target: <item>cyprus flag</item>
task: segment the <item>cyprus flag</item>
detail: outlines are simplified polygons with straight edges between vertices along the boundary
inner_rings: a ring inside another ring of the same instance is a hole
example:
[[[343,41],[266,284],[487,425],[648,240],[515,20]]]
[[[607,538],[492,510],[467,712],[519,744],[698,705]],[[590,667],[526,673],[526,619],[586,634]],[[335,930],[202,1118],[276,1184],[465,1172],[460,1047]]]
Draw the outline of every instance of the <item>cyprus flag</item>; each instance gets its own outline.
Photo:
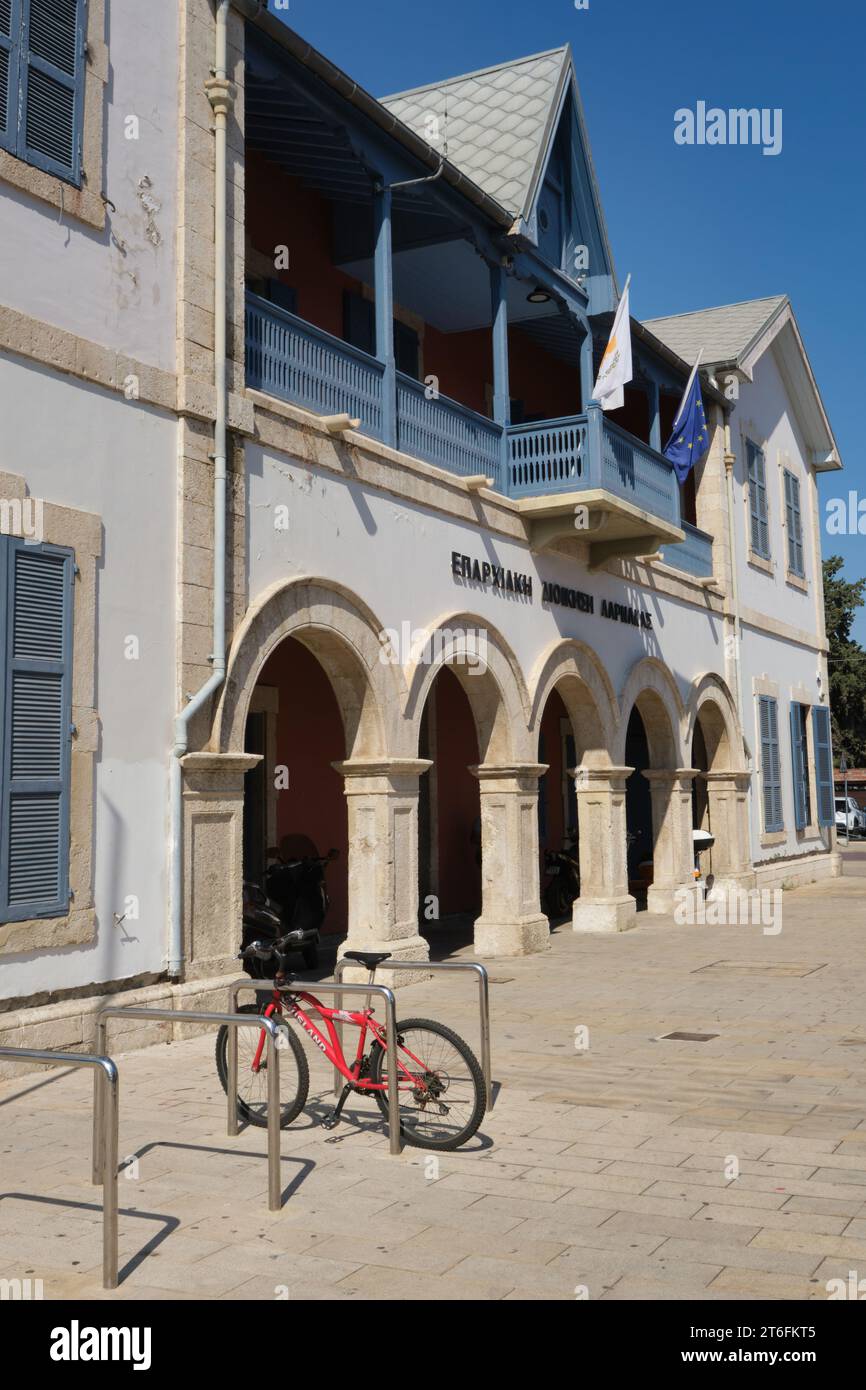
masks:
[[[599,369],[598,377],[593,390],[593,398],[599,402],[604,410],[616,410],[624,405],[624,385],[632,379],[632,361],[629,306],[629,275],[617,310],[608,344]]]

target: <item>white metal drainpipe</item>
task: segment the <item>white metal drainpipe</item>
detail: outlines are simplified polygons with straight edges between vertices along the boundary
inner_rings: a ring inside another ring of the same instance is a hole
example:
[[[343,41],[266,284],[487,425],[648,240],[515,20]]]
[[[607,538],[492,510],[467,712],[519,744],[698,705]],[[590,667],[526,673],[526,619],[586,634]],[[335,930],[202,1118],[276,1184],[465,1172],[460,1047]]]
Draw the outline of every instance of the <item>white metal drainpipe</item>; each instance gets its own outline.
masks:
[[[217,0],[214,74],[205,87],[215,115],[214,340],[215,425],[214,430],[213,633],[212,674],[175,720],[175,739],[170,776],[171,864],[170,935],[168,950],[168,975],[174,979],[180,976],[183,965],[183,818],[181,761],[188,749],[190,721],[224,681],[226,668],[225,612],[226,542],[226,434],[228,393],[226,377],[226,301],[227,279],[226,258],[227,122],[232,100],[231,86],[227,78],[227,27],[231,0]]]

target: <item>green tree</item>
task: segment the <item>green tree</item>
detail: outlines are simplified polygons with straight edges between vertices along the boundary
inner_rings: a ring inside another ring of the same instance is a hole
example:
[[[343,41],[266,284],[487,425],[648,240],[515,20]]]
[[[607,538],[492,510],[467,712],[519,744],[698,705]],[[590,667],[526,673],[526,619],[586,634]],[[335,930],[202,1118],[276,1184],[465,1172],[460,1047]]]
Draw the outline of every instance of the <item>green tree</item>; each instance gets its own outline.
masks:
[[[850,636],[856,610],[865,604],[866,577],[850,582],[839,576],[844,563],[840,556],[830,556],[823,565],[824,602],[829,651],[829,670],[830,700],[834,753],[837,767],[842,754],[846,755],[849,767],[866,767],[866,650]]]

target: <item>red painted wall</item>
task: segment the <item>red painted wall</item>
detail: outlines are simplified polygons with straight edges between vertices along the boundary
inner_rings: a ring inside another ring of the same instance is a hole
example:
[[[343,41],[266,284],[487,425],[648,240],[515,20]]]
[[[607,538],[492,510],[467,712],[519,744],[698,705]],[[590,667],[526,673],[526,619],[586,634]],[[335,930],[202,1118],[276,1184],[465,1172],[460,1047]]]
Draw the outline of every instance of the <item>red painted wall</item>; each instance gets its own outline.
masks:
[[[265,665],[258,682],[279,689],[276,762],[289,769],[289,788],[277,792],[277,818],[278,838],[288,834],[303,834],[312,839],[321,855],[333,847],[339,849],[339,859],[327,868],[327,882],[331,903],[323,931],[344,935],[347,928],[347,865],[348,849],[347,812],[342,778],[330,764],[346,757],[344,732],[337,702],[328,678],[318,661],[302,644],[290,638],[283,641]]]
[[[481,874],[471,837],[474,822],[480,815],[479,784],[467,769],[479,761],[477,735],[469,702],[459,682],[452,672],[445,667],[437,677],[431,696],[436,702],[436,766],[438,791],[439,881],[440,912],[442,916],[463,912],[479,914],[481,906]]]
[[[273,276],[297,290],[297,312],[300,317],[339,338],[343,336],[343,289],[360,290],[360,282],[337,269],[332,263],[332,236],[331,205],[325,198],[303,185],[300,180],[286,175],[257,151],[248,151],[246,171],[246,226],[254,248],[271,258],[277,245],[289,246],[290,270],[272,272]]]
[[[561,720],[568,716],[560,695],[554,690],[549,697],[541,722],[538,760],[548,764],[548,771],[541,786],[540,795],[544,797],[546,813],[546,830],[544,835],[539,834],[540,868],[540,880],[543,888],[547,881],[543,871],[545,849],[561,849],[564,840],[565,824],[562,789],[563,783],[563,766]],[[543,757],[541,751],[542,738],[544,746]]]

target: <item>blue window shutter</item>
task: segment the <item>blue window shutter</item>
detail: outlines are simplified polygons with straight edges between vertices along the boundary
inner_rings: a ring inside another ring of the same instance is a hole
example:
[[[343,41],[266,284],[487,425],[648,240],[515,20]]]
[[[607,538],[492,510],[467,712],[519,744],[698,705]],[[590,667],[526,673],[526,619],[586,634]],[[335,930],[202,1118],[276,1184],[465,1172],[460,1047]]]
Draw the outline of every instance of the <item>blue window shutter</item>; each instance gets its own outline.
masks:
[[[786,525],[788,540],[788,569],[800,577],[804,576],[802,529],[800,502],[800,481],[792,474],[786,470],[784,474],[786,515]]]
[[[17,134],[18,63],[20,30],[21,26],[19,0],[0,0],[0,147],[14,150]]]
[[[760,535],[760,520],[757,490],[757,473],[756,456],[757,452],[754,445],[748,442],[747,447],[750,514],[751,548],[753,552],[760,553],[761,540]]]
[[[750,441],[747,441],[747,450],[751,537],[751,548],[754,553],[768,559],[770,555],[765,461],[763,452]]]
[[[47,171],[78,184],[81,176],[81,140],[85,63],[86,0],[22,0],[20,74],[21,92],[17,154],[22,158]]]
[[[808,820],[806,796],[805,766],[803,752],[803,745],[801,707],[797,701],[790,704],[790,721],[794,794],[795,828],[801,830],[805,828]]]
[[[830,713],[828,706],[814,706],[812,711],[816,772],[816,787],[818,814],[818,824],[823,827],[835,825],[835,810]]]
[[[53,547],[33,546],[14,538],[4,538],[3,653],[2,747],[0,841],[0,921],[64,914],[69,906],[68,868],[71,730],[71,670],[73,562],[70,552]]]
[[[764,823],[765,831],[772,832],[782,830],[784,826],[782,808],[781,769],[778,731],[777,702],[773,697],[759,696],[759,707]]]

